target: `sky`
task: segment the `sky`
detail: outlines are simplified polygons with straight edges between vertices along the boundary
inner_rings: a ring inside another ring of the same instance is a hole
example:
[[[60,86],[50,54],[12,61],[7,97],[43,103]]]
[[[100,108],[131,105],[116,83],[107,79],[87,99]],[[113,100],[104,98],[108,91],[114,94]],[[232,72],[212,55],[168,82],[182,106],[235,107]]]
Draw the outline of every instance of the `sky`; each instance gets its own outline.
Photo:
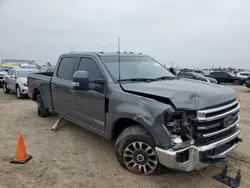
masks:
[[[0,59],[9,58],[34,60],[41,64],[49,62],[55,65],[60,54],[71,51],[117,51],[117,38],[119,37],[121,41],[121,51],[134,52],[143,53],[149,55],[161,63],[167,66],[195,68],[204,68],[221,67],[250,68],[250,0],[244,0],[126,0],[87,0],[0,0]]]

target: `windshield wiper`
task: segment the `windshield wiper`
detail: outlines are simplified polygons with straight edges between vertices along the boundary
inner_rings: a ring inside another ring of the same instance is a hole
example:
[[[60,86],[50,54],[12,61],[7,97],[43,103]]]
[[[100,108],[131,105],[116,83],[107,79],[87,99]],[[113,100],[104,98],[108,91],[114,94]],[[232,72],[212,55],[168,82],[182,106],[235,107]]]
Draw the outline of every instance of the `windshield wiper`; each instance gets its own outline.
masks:
[[[175,77],[169,76],[163,76],[161,77],[159,77],[152,80],[156,81],[163,80],[171,79],[175,79]]]
[[[126,81],[139,82],[148,82],[153,81],[156,79],[148,78],[131,78],[127,79],[121,79],[117,81]]]

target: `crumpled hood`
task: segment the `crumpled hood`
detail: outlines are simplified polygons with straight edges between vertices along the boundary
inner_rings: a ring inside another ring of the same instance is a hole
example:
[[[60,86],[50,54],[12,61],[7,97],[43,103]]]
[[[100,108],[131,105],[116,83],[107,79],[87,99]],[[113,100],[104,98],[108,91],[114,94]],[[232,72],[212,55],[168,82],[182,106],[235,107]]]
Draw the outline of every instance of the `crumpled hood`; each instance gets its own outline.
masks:
[[[121,84],[125,91],[129,91],[143,93],[163,97],[170,99],[177,109],[199,110],[226,102],[227,102],[236,98],[236,93],[233,89],[215,84],[210,84],[212,83],[180,78],[182,79],[165,80],[146,83],[146,82],[129,83]]]

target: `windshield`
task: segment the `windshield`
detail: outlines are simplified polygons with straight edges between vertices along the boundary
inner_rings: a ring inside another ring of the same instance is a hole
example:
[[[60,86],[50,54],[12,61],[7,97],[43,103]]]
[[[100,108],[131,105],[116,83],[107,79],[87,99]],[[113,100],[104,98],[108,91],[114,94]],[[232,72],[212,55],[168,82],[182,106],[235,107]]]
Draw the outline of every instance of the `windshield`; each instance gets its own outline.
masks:
[[[19,77],[26,77],[29,75],[27,74],[33,73],[38,71],[34,70],[24,70],[26,71],[23,70],[21,71],[17,71],[18,78]]]
[[[139,78],[154,79],[161,77],[169,77],[174,78],[176,77],[160,64],[151,58],[147,56],[121,56],[120,59],[120,74],[121,80],[133,79],[134,78],[141,79]],[[119,80],[119,69],[118,56],[103,56],[101,58],[104,63],[109,71],[116,80]]]
[[[0,66],[0,71],[5,71],[5,69],[4,68]]]

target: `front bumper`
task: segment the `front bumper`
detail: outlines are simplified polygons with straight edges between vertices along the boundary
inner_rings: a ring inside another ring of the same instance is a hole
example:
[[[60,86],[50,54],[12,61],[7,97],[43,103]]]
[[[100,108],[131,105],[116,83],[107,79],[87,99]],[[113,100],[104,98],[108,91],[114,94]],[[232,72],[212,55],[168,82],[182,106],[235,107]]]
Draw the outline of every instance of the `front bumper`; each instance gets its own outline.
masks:
[[[21,93],[24,94],[28,94],[28,87],[23,85],[21,86],[20,87]]]
[[[239,143],[239,139],[238,137],[240,133],[240,128],[238,131],[228,137],[210,144],[198,147],[194,145],[188,147],[177,151],[173,151],[172,149],[164,149],[157,147],[155,148],[158,156],[159,162],[163,165],[168,168],[184,171],[187,171],[198,170],[207,166],[212,163],[218,162],[226,157],[226,155],[237,147]],[[223,145],[230,144],[230,147],[212,156],[206,154],[210,152],[209,151],[219,148],[223,148]],[[188,154],[187,159],[185,162],[177,162],[177,156],[181,154],[184,153]]]
[[[0,85],[2,85],[4,81],[3,79],[0,79]]]

